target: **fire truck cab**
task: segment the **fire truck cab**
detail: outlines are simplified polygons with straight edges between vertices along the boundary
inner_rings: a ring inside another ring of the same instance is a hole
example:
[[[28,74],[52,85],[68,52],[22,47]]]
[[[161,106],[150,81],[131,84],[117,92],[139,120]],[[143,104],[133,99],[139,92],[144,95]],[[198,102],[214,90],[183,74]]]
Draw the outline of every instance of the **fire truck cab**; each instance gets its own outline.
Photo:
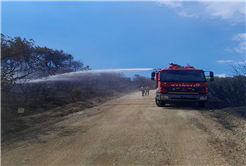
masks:
[[[155,69],[153,70],[158,70],[160,71],[155,71],[151,73],[151,80],[156,80],[156,95],[155,100],[157,107],[161,107],[165,106],[166,103],[177,102],[181,101],[198,102],[198,103],[200,107],[204,107],[205,103],[208,99],[208,90],[206,86],[206,81],[207,83],[204,72],[205,73],[206,72],[201,69],[196,69],[192,66],[186,65],[188,66],[181,66],[177,64],[174,64],[170,62],[169,64],[170,64],[169,68],[163,69]],[[214,81],[214,79],[213,72],[209,71],[207,72],[210,72],[210,81]]]

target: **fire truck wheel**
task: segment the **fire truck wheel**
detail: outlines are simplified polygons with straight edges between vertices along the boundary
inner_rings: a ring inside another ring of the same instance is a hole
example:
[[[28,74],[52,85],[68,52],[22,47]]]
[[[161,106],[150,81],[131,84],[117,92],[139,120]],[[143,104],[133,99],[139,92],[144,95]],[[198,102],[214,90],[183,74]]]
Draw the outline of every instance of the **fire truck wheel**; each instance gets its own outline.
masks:
[[[201,108],[205,107],[205,102],[203,101],[199,101],[201,102],[198,102],[199,107]]]
[[[156,105],[159,107],[164,107],[165,106],[165,102],[155,99]]]

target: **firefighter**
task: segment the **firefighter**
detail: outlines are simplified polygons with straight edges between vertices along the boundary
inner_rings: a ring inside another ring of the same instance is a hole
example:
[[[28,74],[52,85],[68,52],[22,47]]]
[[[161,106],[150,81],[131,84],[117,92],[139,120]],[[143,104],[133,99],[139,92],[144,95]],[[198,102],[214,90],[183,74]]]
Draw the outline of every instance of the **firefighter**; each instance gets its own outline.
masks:
[[[140,89],[141,93],[142,91],[142,96],[144,96],[145,90],[144,86],[143,85]]]
[[[145,95],[147,95],[148,94],[149,96],[149,86],[147,85],[145,89]]]

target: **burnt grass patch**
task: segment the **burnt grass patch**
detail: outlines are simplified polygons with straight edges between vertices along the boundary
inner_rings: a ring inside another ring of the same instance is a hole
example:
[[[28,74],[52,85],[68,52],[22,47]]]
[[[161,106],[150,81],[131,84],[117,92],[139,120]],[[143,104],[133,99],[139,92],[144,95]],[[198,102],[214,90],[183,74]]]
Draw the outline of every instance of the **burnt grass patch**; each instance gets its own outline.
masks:
[[[243,106],[239,107],[228,107],[221,109],[209,109],[209,111],[202,112],[200,113],[205,114],[213,118],[218,122],[222,124],[225,129],[227,129],[231,130],[236,127],[239,126],[241,126],[241,122],[246,119],[246,106]],[[242,120],[240,119],[244,119]]]
[[[225,158],[229,165],[245,165],[246,163],[246,122],[246,108],[245,106],[241,106],[239,107],[229,107],[221,109],[210,109],[207,111],[202,111],[199,113],[205,117],[205,118],[210,119],[211,119],[209,127],[209,131],[211,136],[208,141],[216,150],[218,153],[225,157]]]

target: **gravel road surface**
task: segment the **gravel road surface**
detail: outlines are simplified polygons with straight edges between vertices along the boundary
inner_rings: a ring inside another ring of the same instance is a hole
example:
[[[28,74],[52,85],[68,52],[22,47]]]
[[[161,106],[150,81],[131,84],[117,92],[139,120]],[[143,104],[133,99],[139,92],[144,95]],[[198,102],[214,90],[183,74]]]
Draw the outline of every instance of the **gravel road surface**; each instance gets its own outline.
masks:
[[[99,106],[69,115],[65,120],[47,128],[43,128],[32,134],[28,139],[17,141],[2,149],[2,165],[228,165],[224,157],[220,155],[209,141],[212,136],[206,129],[209,124],[209,120],[203,117],[196,108],[187,106],[184,107],[180,106],[157,107],[154,101],[155,91],[150,91],[150,95],[142,97],[140,92],[130,94],[120,98],[105,103]]]

